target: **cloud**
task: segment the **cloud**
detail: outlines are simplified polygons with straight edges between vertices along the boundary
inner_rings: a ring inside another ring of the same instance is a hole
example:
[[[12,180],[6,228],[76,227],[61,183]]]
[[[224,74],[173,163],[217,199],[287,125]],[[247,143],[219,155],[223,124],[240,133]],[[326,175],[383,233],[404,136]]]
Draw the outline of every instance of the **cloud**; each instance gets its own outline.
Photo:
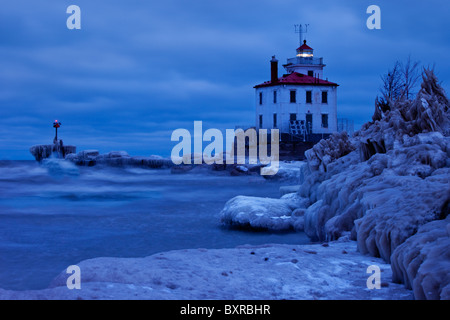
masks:
[[[426,65],[436,64],[437,72],[448,90],[450,64],[447,58],[450,23],[445,14],[449,4],[435,1],[428,2],[412,1],[409,5],[383,0],[377,2],[382,11],[382,30],[370,31],[365,27],[367,1],[332,1],[302,2],[291,0],[208,1],[204,0],[128,1],[98,1],[76,0],[82,11],[82,29],[78,31],[66,29],[66,8],[73,2],[66,0],[47,0],[44,5],[40,1],[16,0],[3,4],[0,14],[0,57],[3,66],[0,75],[0,158],[32,159],[27,150],[32,144],[49,142],[53,137],[52,122],[56,116],[64,123],[61,132],[65,140],[84,148],[104,150],[123,149],[136,154],[167,153],[171,131],[177,128],[190,128],[195,120],[204,120],[204,127],[233,128],[237,124],[252,124],[254,120],[254,85],[270,78],[269,61],[274,53],[281,63],[294,55],[299,40],[292,25],[299,23],[310,23],[307,38],[316,55],[323,57],[326,64],[325,77],[340,84],[338,91],[338,108],[341,116],[355,119],[355,126],[370,120],[373,110],[373,102],[380,84],[380,76],[397,60],[410,56]]]

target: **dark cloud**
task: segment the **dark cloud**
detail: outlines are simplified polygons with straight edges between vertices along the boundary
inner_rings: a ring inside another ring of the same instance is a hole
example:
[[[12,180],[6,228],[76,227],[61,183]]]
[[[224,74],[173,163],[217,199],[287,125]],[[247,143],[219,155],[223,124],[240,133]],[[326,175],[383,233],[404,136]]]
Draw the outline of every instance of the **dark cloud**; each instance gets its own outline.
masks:
[[[49,0],[45,1],[17,0],[2,4],[0,15],[0,58],[2,68],[0,74],[0,158],[32,159],[27,148],[33,144],[48,143],[53,137],[52,121],[57,118],[63,122],[60,132],[66,143],[76,144],[79,149],[96,148],[104,152],[121,149],[136,155],[160,154],[169,155],[173,144],[170,140],[171,131],[180,127],[191,129],[194,120],[203,120],[205,129],[211,127],[222,129],[254,123],[254,85],[269,79],[269,58],[275,54],[281,63],[294,55],[298,40],[292,26],[297,23],[309,23],[308,42],[315,50],[315,54],[323,57],[326,64],[325,77],[340,84],[338,95],[339,116],[354,119],[356,128],[370,119],[382,74],[398,59],[403,60],[409,55],[426,66],[435,64],[440,78],[448,89],[449,69],[449,19],[444,15],[450,5],[442,1],[412,2],[377,1],[382,11],[382,30],[368,30],[365,25],[368,1],[296,1],[292,0],[234,1],[181,0],[149,1],[138,0],[126,1]],[[82,12],[82,30],[66,29],[66,8],[73,3],[79,5]]]

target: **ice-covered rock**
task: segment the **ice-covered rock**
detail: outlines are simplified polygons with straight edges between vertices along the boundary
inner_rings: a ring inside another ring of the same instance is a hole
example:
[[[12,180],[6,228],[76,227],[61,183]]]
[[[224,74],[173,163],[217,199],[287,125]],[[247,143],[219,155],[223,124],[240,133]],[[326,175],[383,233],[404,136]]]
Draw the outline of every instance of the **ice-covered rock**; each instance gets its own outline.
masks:
[[[231,170],[230,175],[235,176],[244,175],[248,175],[250,172],[248,168],[246,166],[242,165],[237,165]]]
[[[290,193],[278,199],[272,198],[264,198],[245,196],[238,196],[233,198],[226,203],[220,214],[221,222],[226,225],[236,227],[258,229],[263,229],[275,231],[279,231],[292,229],[297,216],[291,215],[294,209],[300,207],[306,207],[308,204],[308,200],[300,197],[295,193]]]
[[[378,107],[372,122],[367,123],[351,137],[344,133],[333,134],[329,139],[322,140],[306,153],[307,165],[300,168],[298,197],[308,200],[308,205],[292,210],[289,221],[294,229],[303,230],[313,241],[333,241],[347,233],[355,240],[361,253],[383,258],[387,262],[395,260],[396,268],[394,273],[397,280],[402,281],[413,288],[417,298],[440,298],[448,296],[450,281],[449,256],[444,251],[450,252],[448,242],[439,236],[437,240],[427,244],[420,253],[423,264],[417,265],[419,260],[410,259],[404,255],[417,251],[420,242],[428,236],[416,236],[417,231],[438,228],[436,221],[443,216],[443,206],[450,198],[450,103],[432,71],[424,70],[422,87],[414,100],[388,101],[388,105],[381,111]],[[239,202],[235,202],[233,212],[238,212]],[[261,216],[271,217],[270,211]],[[286,221],[282,221],[281,225],[286,226]]]
[[[67,160],[77,165],[86,166],[92,166],[96,164],[96,159],[99,155],[99,151],[97,150],[85,150],[81,151],[76,154],[75,153],[69,154],[65,157],[65,160]]]
[[[318,170],[326,172],[328,164],[334,160],[343,156],[349,153],[355,149],[355,147],[349,138],[347,132],[343,131],[345,132],[335,133],[330,136],[329,139],[323,139],[318,142],[314,147],[304,152],[307,159],[308,166],[310,167],[312,171]]]
[[[76,152],[76,147],[69,145],[64,145],[62,140],[55,140],[54,144],[48,145],[37,145],[30,147],[30,153],[34,156],[35,160],[40,162],[44,159],[51,157],[64,159],[66,155]]]
[[[414,296],[418,299],[437,299],[450,300],[450,215],[446,219],[433,221],[420,227],[417,233],[412,236],[396,248],[391,258],[393,277],[393,282],[405,283],[406,287],[414,290]]]
[[[298,184],[300,177],[301,167],[307,163],[303,161],[279,161],[279,167],[276,173],[272,175],[271,174],[267,174],[263,176],[265,179],[272,180],[284,181],[288,183],[294,183]]]
[[[306,153],[308,161],[307,170],[303,170],[302,184],[298,192],[301,197],[309,198],[311,206],[301,212],[304,216],[304,231],[314,240],[327,241],[339,238],[343,234],[350,231],[353,239],[357,241],[359,251],[391,261],[395,252],[396,278],[414,289],[416,298],[437,298],[445,296],[450,284],[449,255],[441,254],[438,260],[434,250],[441,253],[445,250],[450,253],[450,246],[427,244],[429,254],[422,252],[430,266],[435,262],[440,266],[435,268],[419,267],[423,273],[407,271],[408,276],[400,276],[400,270],[417,270],[417,260],[405,258],[400,252],[416,252],[418,244],[417,230],[438,227],[435,222],[442,214],[442,205],[450,200],[450,121],[449,102],[432,71],[426,70],[423,76],[424,82],[415,100],[390,101],[389,107],[382,116],[374,115],[374,121],[366,124],[352,137],[342,134],[336,134],[318,144]],[[442,275],[443,265],[447,266],[446,275]],[[441,283],[436,287],[437,278]]]
[[[151,155],[147,157],[132,156],[130,160],[130,165],[135,166],[147,168],[169,168],[173,166],[173,162],[170,159],[162,157],[158,155]]]
[[[65,157],[65,159],[78,165],[83,166],[105,165],[110,166],[133,166],[147,168],[168,168],[173,166],[173,162],[169,159],[156,155],[152,155],[147,157],[131,156],[125,151],[112,151],[105,154],[100,154],[98,150],[84,150],[74,154],[70,154]]]
[[[361,187],[362,195],[361,202],[363,216],[355,221],[356,230],[359,250],[363,253],[369,253],[375,256],[380,256],[389,263],[392,252],[409,237],[415,234],[420,226],[437,219],[440,214],[440,209],[449,196],[448,182],[450,171],[447,168],[426,179],[415,176],[406,176],[402,177],[385,175],[374,178],[373,185],[378,184],[384,187],[380,189]]]

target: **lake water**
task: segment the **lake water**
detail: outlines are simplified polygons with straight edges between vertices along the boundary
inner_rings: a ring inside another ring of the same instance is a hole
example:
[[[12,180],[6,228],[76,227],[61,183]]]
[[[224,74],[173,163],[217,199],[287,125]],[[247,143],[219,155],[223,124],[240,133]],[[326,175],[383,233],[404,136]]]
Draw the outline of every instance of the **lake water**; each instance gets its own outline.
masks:
[[[276,233],[235,230],[221,226],[218,216],[226,201],[237,195],[279,197],[279,187],[288,183],[266,180],[259,176],[244,176],[234,177],[227,175],[203,173],[171,174],[169,169],[153,170],[130,168],[69,167],[61,169],[57,166],[48,168],[32,161],[0,162],[0,288],[18,290],[46,288],[54,277],[71,265],[86,259],[103,256],[114,257],[142,257],[163,251],[190,248],[230,248],[245,244],[286,243],[295,244],[308,243],[309,239],[302,233]]]

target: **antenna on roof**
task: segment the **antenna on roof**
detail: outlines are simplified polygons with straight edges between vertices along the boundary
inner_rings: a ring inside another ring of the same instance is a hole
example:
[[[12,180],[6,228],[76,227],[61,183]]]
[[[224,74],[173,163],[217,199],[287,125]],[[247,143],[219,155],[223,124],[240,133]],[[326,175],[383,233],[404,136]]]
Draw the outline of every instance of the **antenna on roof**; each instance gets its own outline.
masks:
[[[305,24],[304,26],[305,30],[303,30],[303,25],[301,24],[296,24],[294,25],[295,29],[295,33],[298,33],[299,35],[299,45],[301,46],[303,42],[303,33],[307,33],[307,29],[309,25],[310,24]]]

